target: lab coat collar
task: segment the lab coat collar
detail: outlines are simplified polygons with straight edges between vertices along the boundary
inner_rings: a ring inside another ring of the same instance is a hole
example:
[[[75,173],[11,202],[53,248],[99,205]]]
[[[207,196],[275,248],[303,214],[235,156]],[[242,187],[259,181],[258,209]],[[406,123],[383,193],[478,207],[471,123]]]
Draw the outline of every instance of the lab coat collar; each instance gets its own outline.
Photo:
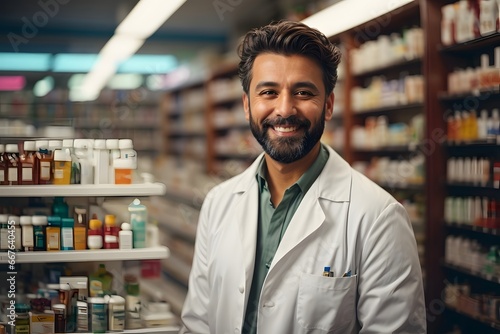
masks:
[[[323,170],[318,177],[309,190],[308,193],[314,191],[315,193],[314,197],[321,198],[332,201],[338,201],[342,202],[349,201],[351,187],[351,169],[347,162],[336,153],[332,148],[327,145],[323,145],[328,149],[329,154],[329,158]],[[240,175],[240,180],[234,189],[234,193],[240,193],[248,191],[253,187],[257,187],[257,182],[255,177],[260,162],[264,157],[264,153],[261,153],[248,169]]]

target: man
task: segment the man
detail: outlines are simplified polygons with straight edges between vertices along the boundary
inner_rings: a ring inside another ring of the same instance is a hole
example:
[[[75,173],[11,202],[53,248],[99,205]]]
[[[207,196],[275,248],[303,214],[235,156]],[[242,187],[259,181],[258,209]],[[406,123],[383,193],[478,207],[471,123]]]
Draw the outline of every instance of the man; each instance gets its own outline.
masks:
[[[183,333],[258,333],[262,334],[327,333],[424,333],[426,325],[422,278],[413,231],[408,217],[402,205],[381,188],[354,170],[333,150],[320,142],[326,120],[331,120],[340,52],[323,34],[300,23],[284,21],[249,31],[239,47],[239,75],[242,82],[244,111],[252,131],[265,152],[243,173],[215,187],[208,194],[201,210],[188,293],[182,314]]]

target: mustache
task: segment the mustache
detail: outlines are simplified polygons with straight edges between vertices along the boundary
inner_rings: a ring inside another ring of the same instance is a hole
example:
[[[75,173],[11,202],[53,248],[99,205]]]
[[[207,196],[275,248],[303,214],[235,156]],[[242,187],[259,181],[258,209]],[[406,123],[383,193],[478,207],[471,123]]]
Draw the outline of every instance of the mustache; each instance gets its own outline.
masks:
[[[295,126],[299,127],[302,126],[307,128],[311,126],[311,122],[306,119],[305,120],[301,119],[294,115],[291,116],[286,118],[279,116],[275,118],[271,119],[265,119],[262,124],[263,127],[266,128],[278,126]]]

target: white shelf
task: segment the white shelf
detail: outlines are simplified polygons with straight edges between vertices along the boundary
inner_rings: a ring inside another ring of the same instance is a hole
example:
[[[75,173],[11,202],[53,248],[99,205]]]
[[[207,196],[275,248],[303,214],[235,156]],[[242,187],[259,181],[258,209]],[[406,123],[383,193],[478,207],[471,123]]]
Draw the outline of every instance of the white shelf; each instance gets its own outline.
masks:
[[[146,248],[140,248],[127,250],[113,249],[89,250],[67,251],[44,251],[22,252],[15,252],[15,263],[44,263],[67,262],[83,262],[106,261],[142,260],[155,259],[165,259],[171,254],[167,247],[160,246],[162,247]],[[8,260],[8,253],[3,251],[0,255],[0,264],[6,264]]]
[[[93,185],[30,185],[8,186],[0,186],[0,197],[51,197],[55,196],[78,197],[101,196],[132,196],[136,197],[145,196],[157,196],[166,194],[166,186],[161,183],[144,183],[142,184],[118,185],[113,184]]]
[[[121,334],[119,333],[128,334],[132,334],[141,333],[148,334],[152,333],[163,334],[176,334],[179,332],[180,328],[176,326],[166,326],[164,327],[154,327],[150,328],[132,329],[121,331],[106,332],[106,333]],[[85,334],[93,334],[91,333],[82,333]]]

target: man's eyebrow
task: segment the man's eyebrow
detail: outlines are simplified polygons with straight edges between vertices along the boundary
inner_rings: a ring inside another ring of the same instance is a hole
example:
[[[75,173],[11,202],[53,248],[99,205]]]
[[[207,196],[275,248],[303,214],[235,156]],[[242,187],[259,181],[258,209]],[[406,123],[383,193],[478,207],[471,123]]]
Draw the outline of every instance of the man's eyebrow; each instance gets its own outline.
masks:
[[[277,82],[267,81],[262,81],[258,83],[257,84],[255,88],[257,90],[258,90],[265,87],[277,87],[278,85],[278,83]]]
[[[315,91],[319,91],[318,87],[313,83],[309,81],[299,81],[301,82],[297,82],[292,85],[292,89],[303,88],[308,88]],[[276,82],[270,81],[262,81],[258,83],[257,84],[255,88],[257,90],[261,89],[265,87],[277,87],[280,85]]]

